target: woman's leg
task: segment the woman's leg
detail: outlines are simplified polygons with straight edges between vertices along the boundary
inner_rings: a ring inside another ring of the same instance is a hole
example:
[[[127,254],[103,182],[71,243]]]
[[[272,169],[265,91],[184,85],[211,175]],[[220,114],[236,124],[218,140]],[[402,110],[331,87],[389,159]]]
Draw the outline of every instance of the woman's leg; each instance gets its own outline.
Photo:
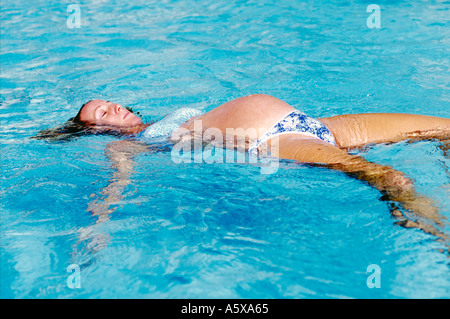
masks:
[[[450,137],[450,119],[430,116],[409,114],[391,113],[369,113],[367,114],[351,114],[318,119],[322,122],[331,130],[335,137],[339,147],[344,148],[351,148],[360,147],[372,143],[395,142],[410,138],[417,138]]]
[[[389,166],[373,163],[368,161],[362,157],[349,154],[344,150],[334,146],[319,139],[306,137],[299,134],[285,134],[273,138],[268,142],[271,144],[272,154],[281,158],[288,159],[297,160],[301,162],[324,166],[328,168],[340,171],[352,177],[367,183],[380,191],[383,195],[382,199],[388,201],[393,204],[390,208],[393,215],[397,218],[401,218],[406,217],[406,220],[400,220],[399,224],[406,227],[412,227],[419,228],[444,240],[450,245],[448,236],[439,231],[433,224],[444,225],[443,218],[439,213],[437,208],[431,199],[417,193],[414,189],[412,181],[401,172]],[[396,203],[417,217],[421,217],[432,223],[421,222],[420,220],[412,221],[408,215],[403,216],[398,210]]]

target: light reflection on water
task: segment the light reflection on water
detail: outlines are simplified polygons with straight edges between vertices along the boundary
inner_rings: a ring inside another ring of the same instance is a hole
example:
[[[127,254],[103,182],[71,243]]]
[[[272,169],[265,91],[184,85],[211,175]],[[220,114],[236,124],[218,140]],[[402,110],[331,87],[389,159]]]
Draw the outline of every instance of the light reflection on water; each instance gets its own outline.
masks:
[[[339,173],[285,162],[275,174],[262,175],[258,166],[238,164],[173,164],[169,152],[136,154],[133,166],[125,168],[127,183],[121,184],[106,150],[118,140],[114,137],[98,136],[83,137],[67,143],[49,143],[28,139],[41,129],[56,126],[73,116],[81,105],[91,98],[102,97],[129,105],[143,113],[147,120],[158,119],[178,107],[192,107],[207,110],[233,98],[252,93],[272,94],[316,117],[361,112],[409,112],[449,117],[448,103],[445,28],[439,24],[446,13],[441,2],[383,3],[382,30],[366,29],[366,3],[358,0],[348,5],[337,1],[326,4],[260,1],[247,3],[175,1],[110,5],[102,2],[89,2],[81,6],[83,18],[80,30],[66,28],[66,4],[40,2],[30,6],[25,2],[2,3],[1,90],[1,245],[2,297],[28,298],[173,297],[229,298],[442,297],[449,296],[448,257],[439,251],[444,247],[422,231],[394,226],[385,203],[378,200],[378,192]],[[397,167],[416,179],[417,188],[440,203],[442,214],[450,218],[448,194],[448,160],[435,142],[379,146],[362,153],[367,159]],[[74,263],[82,267],[82,289],[68,289],[66,267]],[[367,289],[367,265],[378,264],[382,270],[382,289]]]

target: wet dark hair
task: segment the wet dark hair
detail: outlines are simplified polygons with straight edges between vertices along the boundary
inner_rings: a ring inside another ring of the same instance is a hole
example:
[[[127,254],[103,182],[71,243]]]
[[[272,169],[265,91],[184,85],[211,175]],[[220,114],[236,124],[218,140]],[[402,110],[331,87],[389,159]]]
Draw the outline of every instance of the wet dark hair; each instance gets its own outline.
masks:
[[[81,111],[86,104],[90,102],[90,100],[82,105],[78,112],[76,116],[71,118],[61,125],[55,128],[47,129],[41,131],[33,137],[30,137],[34,139],[45,140],[49,142],[59,142],[70,141],[80,136],[93,135],[103,135],[124,136],[121,132],[116,130],[112,128],[104,127],[100,130],[94,125],[90,125],[85,123],[80,120]],[[127,109],[131,112],[133,112],[131,108],[125,107]],[[140,116],[139,112],[134,114],[136,114]]]

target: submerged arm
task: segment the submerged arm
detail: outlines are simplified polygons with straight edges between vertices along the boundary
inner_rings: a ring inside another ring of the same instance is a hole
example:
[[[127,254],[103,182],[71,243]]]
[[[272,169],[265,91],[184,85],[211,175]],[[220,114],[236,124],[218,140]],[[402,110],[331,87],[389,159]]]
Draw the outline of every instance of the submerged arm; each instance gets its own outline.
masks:
[[[104,196],[102,200],[95,199],[90,202],[87,210],[98,217],[97,223],[104,221],[109,219],[109,215],[114,212],[115,208],[110,208],[110,206],[122,200],[124,196],[123,193],[124,188],[130,183],[130,178],[133,172],[133,168],[135,164],[133,157],[138,154],[148,149],[148,146],[135,141],[121,140],[107,145],[106,154],[111,162],[112,175],[108,184],[102,189],[101,194]]]
[[[123,192],[126,186],[130,183],[135,163],[133,157],[142,152],[148,150],[148,146],[133,141],[121,140],[108,144],[106,150],[106,154],[111,162],[112,175],[107,185],[102,189],[100,193],[91,195],[92,200],[88,204],[87,211],[97,217],[96,224],[98,224],[109,220],[110,216],[116,209],[113,205],[119,203],[124,197]],[[99,232],[95,225],[90,225],[79,229],[80,234],[78,243],[82,242],[86,242],[88,249],[97,251],[106,246],[109,235],[104,233]]]

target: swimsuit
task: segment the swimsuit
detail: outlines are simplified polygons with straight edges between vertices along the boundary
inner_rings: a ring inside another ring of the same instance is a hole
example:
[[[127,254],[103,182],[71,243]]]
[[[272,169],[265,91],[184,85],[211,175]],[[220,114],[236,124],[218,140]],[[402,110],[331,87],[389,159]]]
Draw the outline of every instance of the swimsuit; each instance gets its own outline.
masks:
[[[303,135],[308,135],[322,140],[336,146],[334,137],[330,130],[322,123],[318,120],[308,116],[304,113],[296,110],[290,112],[268,130],[249,147],[249,153],[256,154],[258,147],[272,137],[283,134],[292,133],[300,133]]]
[[[167,142],[168,137],[175,131],[184,123],[194,116],[200,116],[203,112],[199,110],[192,108],[182,108],[176,110],[163,118],[163,119],[153,124],[148,127],[143,131],[139,133],[137,137],[145,142],[150,143]]]
[[[259,147],[269,139],[278,135],[290,133],[299,133],[317,138],[336,146],[334,137],[330,130],[322,123],[316,119],[308,116],[304,113],[297,110],[293,110],[286,115],[269,129],[258,139],[250,145],[248,152],[256,155]],[[139,133],[137,137],[147,143],[162,143],[167,142],[168,137],[184,123],[193,117],[203,114],[202,111],[192,108],[183,108],[176,110],[162,119],[146,128],[143,132]]]

